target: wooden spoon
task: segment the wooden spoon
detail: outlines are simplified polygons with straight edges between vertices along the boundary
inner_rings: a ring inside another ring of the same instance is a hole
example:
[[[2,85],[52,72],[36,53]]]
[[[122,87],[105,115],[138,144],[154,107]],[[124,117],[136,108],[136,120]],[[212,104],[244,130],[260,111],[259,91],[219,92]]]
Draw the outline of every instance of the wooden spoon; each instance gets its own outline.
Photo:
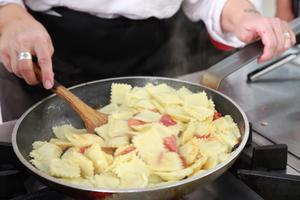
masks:
[[[59,83],[55,80],[54,81],[54,85],[52,89],[50,90],[52,91],[67,102],[78,114],[83,121],[88,132],[94,132],[95,128],[107,123],[107,116],[104,114],[99,112],[92,108],[81,100],[74,94],[71,92],[65,87]],[[38,79],[42,82],[42,78],[41,71],[39,67],[36,63],[33,63],[35,73],[36,73]]]

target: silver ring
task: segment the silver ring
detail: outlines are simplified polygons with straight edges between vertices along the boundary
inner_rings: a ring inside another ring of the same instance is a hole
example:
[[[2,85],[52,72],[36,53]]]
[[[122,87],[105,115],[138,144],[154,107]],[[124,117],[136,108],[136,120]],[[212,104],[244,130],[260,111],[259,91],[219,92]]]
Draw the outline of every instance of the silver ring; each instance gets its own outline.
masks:
[[[291,34],[288,32],[284,32],[283,35],[285,39],[291,39]]]
[[[27,52],[20,52],[18,56],[18,59],[21,60],[32,60],[32,56],[31,53]]]

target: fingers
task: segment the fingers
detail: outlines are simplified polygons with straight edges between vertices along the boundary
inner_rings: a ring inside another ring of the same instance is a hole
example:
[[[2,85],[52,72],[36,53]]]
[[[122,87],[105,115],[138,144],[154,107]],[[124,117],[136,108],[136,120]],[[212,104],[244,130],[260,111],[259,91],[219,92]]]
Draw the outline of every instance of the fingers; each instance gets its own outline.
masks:
[[[272,26],[270,24],[266,23],[265,25],[261,27],[261,30],[258,30],[258,33],[261,38],[263,45],[264,43],[264,48],[263,53],[258,60],[259,63],[266,61],[270,59],[275,55],[276,49],[277,40],[276,35],[273,30]]]
[[[18,62],[17,52],[14,50],[10,50],[10,58],[11,68],[13,73],[20,78],[22,78],[21,74],[18,68],[18,64],[17,60]]]
[[[50,89],[53,85],[53,76],[51,58],[54,50],[52,44],[50,37],[45,28],[37,21],[30,17],[28,18],[25,17],[20,20],[15,20],[3,27],[1,34],[0,41],[0,58],[4,65],[7,70],[13,73],[19,77],[24,79],[28,84],[33,85],[39,82],[34,71],[33,63],[30,57],[26,58],[26,56],[22,59],[18,59],[20,52],[28,52],[33,56],[37,56],[38,60],[38,64],[40,65],[42,74],[42,81],[45,88]]]
[[[23,78],[27,84],[31,85],[35,85],[39,83],[33,69],[32,60],[30,59],[19,59],[19,54],[22,52],[27,52],[31,54],[31,52],[30,43],[26,42],[27,41],[23,39],[16,45],[11,47],[10,54],[10,58],[11,68],[12,72],[20,78]]]
[[[7,70],[12,72],[20,78],[23,78],[27,84],[31,85],[35,85],[39,83],[33,67],[33,63],[31,59],[19,59],[18,57],[21,52],[29,52],[33,55],[36,55],[38,59],[38,63],[41,69],[43,86],[47,89],[51,89],[53,86],[53,77],[52,64],[51,57],[53,53],[52,46],[52,50],[47,43],[41,42],[36,42],[32,50],[24,45],[19,45],[22,47],[17,47],[18,51],[12,49],[9,55],[10,59],[6,57],[2,56],[4,61],[2,62],[8,63],[5,66]]]
[[[38,41],[34,46],[35,53],[38,59],[38,63],[41,69],[43,86],[47,89],[51,89],[53,87],[54,81],[54,76],[53,72],[52,63],[51,57],[53,53],[53,47],[51,48],[52,44],[51,46],[47,45],[47,41],[41,41]]]
[[[291,29],[288,23],[283,21],[282,27],[283,25],[284,29],[283,33],[289,33],[290,37],[291,38],[285,38],[285,47],[283,48],[287,49],[296,44],[296,38],[295,34]]]
[[[27,84],[31,85],[35,85],[39,83],[38,79],[37,78],[33,69],[33,64],[31,59],[25,59],[19,60],[21,59],[17,58],[16,69],[16,70],[26,82]],[[23,52],[27,52],[32,53],[31,48],[29,47],[30,45],[25,43],[21,43],[19,49],[23,50],[21,51]],[[21,52],[18,52],[17,56],[18,57]]]
[[[22,77],[26,82],[27,84],[31,85],[35,85],[39,83],[39,82],[33,69],[33,65],[32,60],[27,59],[25,60],[18,60],[17,64],[17,68],[20,73]]]
[[[270,19],[265,19],[265,23],[258,29],[258,33],[261,38],[264,45],[264,48],[263,53],[259,59],[258,60],[259,63],[261,63],[271,59],[272,58],[280,55],[296,43],[296,38],[294,33],[289,26],[288,23],[277,18],[268,18]],[[285,36],[286,34],[284,33],[289,33],[290,37]]]
[[[279,18],[274,18],[276,19],[271,20],[273,31],[274,29],[275,36],[277,41],[277,45],[275,51],[275,55],[277,55],[282,54],[285,50],[285,46],[286,40],[283,35],[285,29],[282,22]]]
[[[37,56],[39,66],[41,69],[42,77],[42,81],[44,88],[49,89],[53,88],[53,79],[52,64],[51,57],[53,53],[53,48],[50,47],[48,41],[42,38],[37,38],[34,44],[30,44],[25,42],[20,42],[17,47],[16,46],[17,51],[13,51],[10,53],[12,65],[11,66],[13,72],[19,77],[25,80],[27,84],[31,85],[35,85],[39,83],[39,81],[34,71],[33,65],[33,61],[30,59],[19,59],[18,57],[21,52],[28,52],[33,55]]]

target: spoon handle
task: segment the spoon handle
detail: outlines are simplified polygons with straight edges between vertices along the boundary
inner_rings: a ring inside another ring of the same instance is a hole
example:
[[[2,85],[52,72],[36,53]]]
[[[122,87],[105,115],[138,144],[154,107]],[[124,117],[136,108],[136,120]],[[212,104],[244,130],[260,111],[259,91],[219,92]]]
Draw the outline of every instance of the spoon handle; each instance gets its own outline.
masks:
[[[74,94],[65,87],[59,83],[55,80],[54,81],[54,85],[52,89],[50,90],[52,91],[67,102],[77,113],[83,121],[85,125],[85,126],[89,132],[94,132],[95,128],[107,123],[107,116],[104,114],[99,112],[92,108],[80,99]],[[42,81],[42,76],[41,71],[38,65],[34,63],[33,64],[35,73],[36,73],[38,80]]]

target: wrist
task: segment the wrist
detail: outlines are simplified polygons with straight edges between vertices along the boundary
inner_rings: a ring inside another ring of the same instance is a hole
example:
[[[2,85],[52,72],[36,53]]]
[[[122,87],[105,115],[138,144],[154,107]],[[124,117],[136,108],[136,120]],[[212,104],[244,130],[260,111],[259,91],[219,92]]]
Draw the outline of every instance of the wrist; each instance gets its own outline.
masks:
[[[254,5],[248,1],[247,0],[243,1],[239,0],[228,0],[223,9],[221,17],[221,22],[222,30],[225,32],[235,32],[235,30],[237,30],[244,18],[250,18],[260,16],[260,15],[259,11],[257,11]]]
[[[0,7],[0,33],[1,33],[4,27],[12,22],[16,20],[23,20],[27,18],[31,18],[31,16],[23,6],[17,4],[11,3],[13,4],[7,4],[3,6]]]

